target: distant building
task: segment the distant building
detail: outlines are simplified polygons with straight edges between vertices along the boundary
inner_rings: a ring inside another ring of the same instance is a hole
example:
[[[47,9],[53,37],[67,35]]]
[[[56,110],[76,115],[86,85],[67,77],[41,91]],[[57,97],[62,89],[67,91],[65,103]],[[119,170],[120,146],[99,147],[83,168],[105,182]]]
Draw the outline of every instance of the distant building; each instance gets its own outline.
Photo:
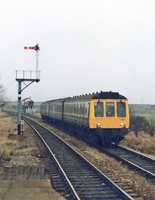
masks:
[[[34,111],[33,110],[33,106],[34,104],[33,99],[32,101],[30,97],[28,98],[23,99],[24,104],[22,109],[24,109],[22,110],[26,113],[33,113]]]

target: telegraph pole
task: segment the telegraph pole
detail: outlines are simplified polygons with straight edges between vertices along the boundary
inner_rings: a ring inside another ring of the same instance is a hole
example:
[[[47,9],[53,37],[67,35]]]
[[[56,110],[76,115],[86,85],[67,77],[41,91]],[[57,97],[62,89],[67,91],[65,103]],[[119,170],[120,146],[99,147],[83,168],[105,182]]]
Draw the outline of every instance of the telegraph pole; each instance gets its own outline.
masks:
[[[34,82],[39,82],[40,80],[39,63],[39,45],[37,44],[36,46],[26,47],[24,47],[24,49],[28,49],[32,50],[31,49],[36,51],[36,71],[16,71],[16,81],[18,81],[18,128],[17,126],[18,130],[18,135],[20,135],[21,131],[21,97],[22,91],[28,87],[28,86]],[[25,86],[22,90],[22,82],[26,82],[24,81],[29,82],[26,86],[26,83]]]

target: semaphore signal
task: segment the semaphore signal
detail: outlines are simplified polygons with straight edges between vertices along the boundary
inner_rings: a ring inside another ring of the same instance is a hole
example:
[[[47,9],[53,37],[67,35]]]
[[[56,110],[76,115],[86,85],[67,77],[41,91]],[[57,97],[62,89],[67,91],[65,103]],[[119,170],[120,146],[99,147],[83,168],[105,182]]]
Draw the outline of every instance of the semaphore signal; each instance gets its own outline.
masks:
[[[36,49],[36,47],[24,47],[24,49]]]
[[[36,78],[39,79],[39,49],[40,51],[39,46],[38,44],[35,46],[28,46],[30,47],[26,46],[23,48],[26,50],[36,50]]]
[[[33,49],[37,51],[40,50],[39,47],[38,43],[36,46],[28,46],[30,47],[26,46],[23,48],[26,50],[28,49],[31,50]]]

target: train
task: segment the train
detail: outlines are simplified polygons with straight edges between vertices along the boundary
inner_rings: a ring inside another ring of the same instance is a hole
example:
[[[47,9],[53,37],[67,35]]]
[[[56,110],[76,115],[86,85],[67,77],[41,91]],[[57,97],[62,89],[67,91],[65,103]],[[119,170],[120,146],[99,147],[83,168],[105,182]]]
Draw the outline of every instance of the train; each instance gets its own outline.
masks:
[[[47,122],[51,123],[71,132],[79,136],[93,144],[98,144],[104,146],[109,146],[113,141],[116,145],[121,141],[128,132],[129,124],[129,116],[128,99],[124,96],[116,92],[105,92],[101,91],[96,93],[77,96],[47,101],[42,103],[40,107],[40,113],[43,120]]]

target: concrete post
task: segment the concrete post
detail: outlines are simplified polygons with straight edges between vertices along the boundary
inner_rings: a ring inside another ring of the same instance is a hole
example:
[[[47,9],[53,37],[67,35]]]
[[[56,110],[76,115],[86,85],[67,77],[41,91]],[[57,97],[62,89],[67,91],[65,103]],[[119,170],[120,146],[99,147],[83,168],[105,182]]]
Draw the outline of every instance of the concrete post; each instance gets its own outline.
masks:
[[[18,135],[20,135],[21,129],[21,81],[18,81]]]

